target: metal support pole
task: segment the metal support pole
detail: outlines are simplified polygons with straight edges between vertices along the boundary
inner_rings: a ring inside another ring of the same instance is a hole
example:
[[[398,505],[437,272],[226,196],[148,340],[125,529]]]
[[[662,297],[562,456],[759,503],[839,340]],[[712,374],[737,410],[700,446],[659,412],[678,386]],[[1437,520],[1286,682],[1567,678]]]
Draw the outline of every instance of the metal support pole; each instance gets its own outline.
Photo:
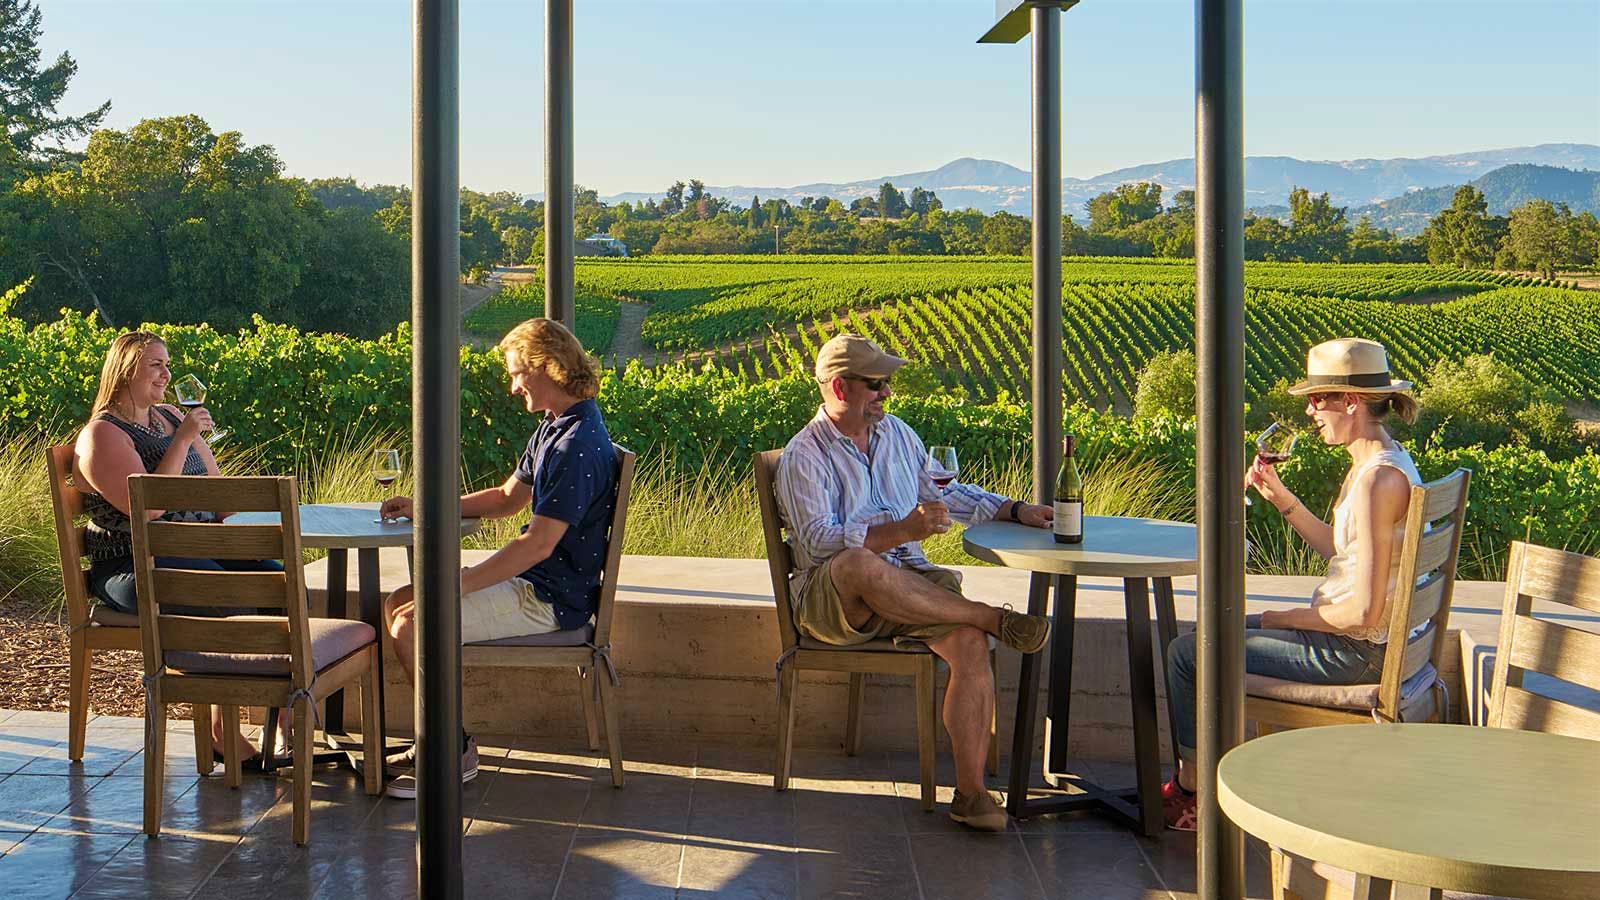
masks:
[[[462,897],[460,620],[459,615],[459,345],[460,224],[459,155],[459,0],[414,0],[413,170],[413,444],[417,489],[415,516],[417,636],[417,824],[419,897],[457,900]]]
[[[1244,846],[1241,831],[1225,819],[1217,802],[1217,767],[1222,755],[1243,740],[1245,553],[1243,500],[1244,294],[1243,233],[1244,171],[1242,72],[1242,0],[1196,0],[1196,188],[1197,488],[1199,537],[1197,769],[1200,802],[1197,841],[1197,893],[1202,900],[1238,900],[1244,896]]]
[[[1063,357],[1062,338],[1061,183],[1061,129],[1060,8],[1056,6],[1031,7],[1032,63],[1032,165],[1033,171],[1032,272],[1034,329],[1032,387],[1035,503],[1052,503],[1054,482],[1061,462],[1062,423],[1061,418]]]
[[[546,0],[545,66],[546,116],[545,139],[546,161],[545,234],[545,317],[562,322],[570,331],[574,325],[574,301],[575,287],[574,264],[575,228],[573,126],[573,0]]]

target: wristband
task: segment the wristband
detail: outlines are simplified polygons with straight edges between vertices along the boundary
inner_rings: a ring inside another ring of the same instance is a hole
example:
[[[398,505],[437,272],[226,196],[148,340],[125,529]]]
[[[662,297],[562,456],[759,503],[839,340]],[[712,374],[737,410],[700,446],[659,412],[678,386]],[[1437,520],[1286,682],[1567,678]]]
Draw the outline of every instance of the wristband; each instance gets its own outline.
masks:
[[[1294,501],[1285,509],[1279,509],[1280,515],[1286,519],[1292,515],[1292,514],[1300,505],[1299,501]]]
[[[1014,500],[1011,505],[1009,517],[1011,521],[1015,522],[1020,524],[1020,508],[1023,502]]]

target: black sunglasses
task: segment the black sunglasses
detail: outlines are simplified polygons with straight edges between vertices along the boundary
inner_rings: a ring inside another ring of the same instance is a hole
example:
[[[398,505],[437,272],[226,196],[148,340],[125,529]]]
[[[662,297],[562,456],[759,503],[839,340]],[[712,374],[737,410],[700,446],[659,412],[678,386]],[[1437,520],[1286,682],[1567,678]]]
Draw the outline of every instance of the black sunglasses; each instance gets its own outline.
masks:
[[[869,378],[851,375],[845,375],[845,379],[859,382],[873,392],[879,392],[889,385],[891,380],[891,377]]]

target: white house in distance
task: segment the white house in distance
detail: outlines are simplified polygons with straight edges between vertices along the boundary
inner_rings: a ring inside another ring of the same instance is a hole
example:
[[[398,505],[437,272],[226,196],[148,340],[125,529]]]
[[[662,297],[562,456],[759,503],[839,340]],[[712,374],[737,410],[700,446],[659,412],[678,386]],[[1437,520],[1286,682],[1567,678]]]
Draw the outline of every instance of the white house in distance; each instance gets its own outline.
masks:
[[[620,256],[625,257],[629,256],[627,246],[624,242],[604,233],[595,233],[579,241],[576,249],[578,255]]]

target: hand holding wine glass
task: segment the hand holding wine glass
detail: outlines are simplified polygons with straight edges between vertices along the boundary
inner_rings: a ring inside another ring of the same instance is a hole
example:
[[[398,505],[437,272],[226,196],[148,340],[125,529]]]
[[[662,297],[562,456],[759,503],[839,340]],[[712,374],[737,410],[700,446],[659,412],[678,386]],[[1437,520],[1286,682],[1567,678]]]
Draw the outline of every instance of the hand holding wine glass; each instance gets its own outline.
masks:
[[[372,472],[373,477],[383,491],[386,496],[392,485],[402,472],[399,451],[394,449],[377,449],[374,453]],[[377,523],[386,523],[390,520],[382,515],[380,506],[380,516],[373,521]]]
[[[1257,454],[1254,462],[1246,477],[1246,487],[1254,486],[1268,498],[1283,486],[1276,476],[1275,466],[1291,458],[1298,434],[1290,427],[1280,422],[1274,422],[1256,439]],[[1247,506],[1253,505],[1247,494],[1245,501]]]
[[[928,453],[928,468],[931,479],[942,490],[955,480],[959,472],[959,465],[955,447],[946,445],[936,445],[930,447]]]
[[[207,387],[195,376],[189,373],[171,384],[171,389],[179,405],[184,408],[187,414],[202,406],[207,398]],[[225,429],[213,429],[206,438],[207,444],[214,444],[226,438],[230,432]]]

